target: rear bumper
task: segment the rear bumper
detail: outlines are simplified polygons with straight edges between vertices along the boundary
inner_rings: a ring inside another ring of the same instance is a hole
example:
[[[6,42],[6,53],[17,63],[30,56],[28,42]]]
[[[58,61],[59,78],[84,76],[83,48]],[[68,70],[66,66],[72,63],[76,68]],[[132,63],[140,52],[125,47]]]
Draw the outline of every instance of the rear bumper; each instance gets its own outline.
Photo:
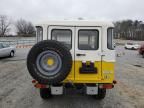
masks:
[[[111,89],[114,88],[114,85],[117,84],[117,81],[115,80],[114,79],[112,83],[70,83],[72,86],[76,84],[77,85],[78,84],[82,84],[86,86],[97,86],[98,84],[99,88]],[[32,80],[32,82],[34,85],[34,87],[39,88],[48,88],[52,85],[46,85],[38,83],[36,80]],[[61,86],[66,86],[64,85],[68,83],[61,83]],[[58,86],[59,86],[59,85],[58,84]]]

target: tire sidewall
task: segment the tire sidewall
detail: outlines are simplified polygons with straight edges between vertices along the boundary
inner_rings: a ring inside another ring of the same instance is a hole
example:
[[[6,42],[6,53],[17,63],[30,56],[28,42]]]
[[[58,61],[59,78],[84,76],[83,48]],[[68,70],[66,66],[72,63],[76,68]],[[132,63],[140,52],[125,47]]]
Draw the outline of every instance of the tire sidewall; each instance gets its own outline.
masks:
[[[55,51],[55,49],[53,48],[40,48],[43,50],[39,50],[39,52],[34,53],[37,55],[32,59],[32,63],[33,61],[35,64],[33,66],[35,67],[32,67],[36,69],[35,73],[36,71],[36,74],[40,76],[45,79],[53,79],[58,76],[59,76],[60,72],[57,73],[57,74],[50,77],[48,77],[45,75],[39,72],[39,70],[36,66],[36,61],[37,58],[39,54],[43,52],[48,50],[52,50]],[[59,53],[57,52],[55,52],[59,54],[61,59],[65,58],[64,57],[62,53],[61,55],[60,51]],[[63,61],[62,60],[62,65],[63,65]],[[63,66],[62,66],[62,67],[63,67]]]
[[[12,50],[10,53],[10,57],[14,57],[14,52]]]
[[[28,55],[28,58],[26,59],[31,59],[27,61],[27,66],[30,73],[32,77],[40,82],[40,83],[47,84],[47,83],[52,84],[57,83],[63,80],[64,80],[64,79],[68,74],[70,72],[72,63],[70,63],[69,63],[70,65],[71,66],[66,68],[67,63],[67,59],[72,59],[71,55],[68,49],[65,48],[64,45],[59,42],[50,40],[48,41],[44,41],[35,45],[31,50]],[[45,51],[47,51],[48,50],[55,51],[60,57],[62,61],[62,65],[60,71],[54,75],[48,76],[45,75],[40,72],[36,65],[36,60],[39,54]],[[68,60],[70,61],[72,62],[72,60]]]

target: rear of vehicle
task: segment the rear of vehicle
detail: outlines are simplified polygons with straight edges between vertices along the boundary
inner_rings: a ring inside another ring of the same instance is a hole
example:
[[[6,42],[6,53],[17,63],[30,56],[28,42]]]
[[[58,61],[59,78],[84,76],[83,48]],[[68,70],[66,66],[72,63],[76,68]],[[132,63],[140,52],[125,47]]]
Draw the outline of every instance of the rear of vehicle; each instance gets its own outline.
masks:
[[[117,83],[114,79],[114,71],[115,55],[115,51],[113,47],[113,23],[105,23],[85,21],[63,21],[61,22],[50,22],[46,24],[38,25],[36,26],[37,30],[37,40],[38,42],[32,49],[29,53],[27,60],[27,64],[29,72],[35,80],[33,82],[37,88],[40,88],[40,93],[42,98],[47,98],[53,95],[63,94],[63,89],[73,87],[79,88],[83,88],[88,95],[93,95],[99,99],[103,99],[106,93],[106,89],[111,89],[114,87],[114,83]]]

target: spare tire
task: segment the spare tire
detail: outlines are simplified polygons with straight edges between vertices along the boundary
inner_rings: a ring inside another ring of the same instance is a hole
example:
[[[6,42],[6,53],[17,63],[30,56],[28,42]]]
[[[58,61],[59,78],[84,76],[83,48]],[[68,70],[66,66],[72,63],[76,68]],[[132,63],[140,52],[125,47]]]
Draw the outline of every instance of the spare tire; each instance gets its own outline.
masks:
[[[27,57],[27,67],[30,74],[30,75],[40,83],[43,84],[55,84],[59,83],[65,79],[71,70],[72,66],[72,57],[70,52],[67,47],[63,44],[57,41],[53,40],[46,40],[39,42],[33,46],[29,52],[29,53]]]

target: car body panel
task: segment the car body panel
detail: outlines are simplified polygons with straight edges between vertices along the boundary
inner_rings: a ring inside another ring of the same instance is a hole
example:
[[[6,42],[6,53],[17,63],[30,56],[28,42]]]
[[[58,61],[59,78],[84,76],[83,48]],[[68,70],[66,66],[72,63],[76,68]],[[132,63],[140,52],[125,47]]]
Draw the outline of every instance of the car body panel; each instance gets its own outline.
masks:
[[[75,73],[76,76],[78,76],[80,77],[74,80],[73,79],[73,78],[69,76],[72,76],[74,72],[72,71],[70,72],[68,76],[63,82],[65,83],[69,82],[78,83],[113,83],[114,77],[114,66],[115,62],[108,62],[102,61],[103,68],[101,69],[100,70],[101,64],[100,66],[101,62],[95,62],[95,67],[99,69],[98,73],[96,74],[80,74],[79,72],[79,68],[81,65],[81,61],[75,61],[76,65],[74,66],[78,66],[74,68],[77,69]]]
[[[69,74],[65,79],[63,82],[66,83],[70,82],[77,83],[113,83],[114,77],[114,72],[115,54],[115,50],[111,50],[107,48],[107,28],[108,30],[109,26],[104,27],[102,25],[101,27],[95,26],[90,27],[84,26],[85,27],[77,26],[79,27],[75,26],[55,25],[45,25],[45,27],[43,27],[43,40],[51,39],[51,33],[53,29],[70,29],[72,32],[72,47],[70,50],[72,56],[73,62],[72,68]],[[86,30],[90,29],[98,30],[99,32],[99,49],[97,50],[79,50],[78,47],[78,30],[81,29],[86,29]],[[97,73],[93,73],[81,74],[79,70],[82,65],[83,62],[93,62],[95,67],[97,68]],[[77,56],[78,53],[83,54],[84,52],[85,56]]]
[[[14,54],[16,52],[16,48],[12,46],[6,45],[8,46],[4,46],[4,44],[2,43],[0,43],[2,46],[1,48],[0,46],[0,57],[3,57],[10,56],[10,52],[13,51],[14,51]]]
[[[125,45],[126,50],[127,49],[131,49],[135,50],[139,49],[140,45],[139,44],[127,43]]]

